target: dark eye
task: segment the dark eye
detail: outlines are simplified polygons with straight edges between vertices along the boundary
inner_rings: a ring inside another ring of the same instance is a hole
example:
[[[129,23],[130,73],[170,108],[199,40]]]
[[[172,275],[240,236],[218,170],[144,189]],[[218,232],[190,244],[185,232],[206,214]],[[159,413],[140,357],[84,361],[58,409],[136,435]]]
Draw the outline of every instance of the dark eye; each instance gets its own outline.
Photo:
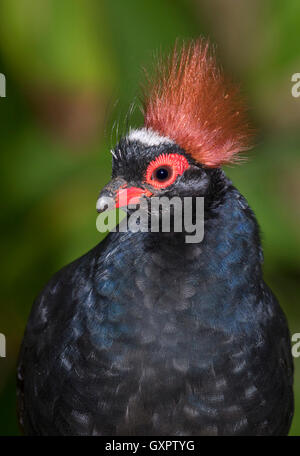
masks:
[[[171,167],[163,166],[158,168],[157,168],[154,173],[154,178],[161,182],[165,181],[169,179],[172,173]]]
[[[166,188],[174,183],[178,175],[182,175],[185,170],[189,167],[189,163],[185,157],[179,154],[167,154],[163,153],[157,157],[149,163],[145,175],[145,181],[150,185],[158,189]]]

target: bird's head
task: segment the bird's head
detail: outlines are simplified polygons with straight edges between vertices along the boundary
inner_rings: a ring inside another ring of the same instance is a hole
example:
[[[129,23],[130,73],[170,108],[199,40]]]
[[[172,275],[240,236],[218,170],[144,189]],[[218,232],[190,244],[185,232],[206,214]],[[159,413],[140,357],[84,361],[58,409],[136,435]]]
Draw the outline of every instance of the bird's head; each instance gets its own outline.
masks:
[[[206,40],[200,39],[183,46],[179,51],[177,44],[171,56],[157,65],[153,83],[150,80],[143,100],[144,126],[139,129],[130,129],[127,135],[118,144],[112,152],[113,157],[112,180],[101,192],[97,202],[97,210],[102,213],[107,207],[108,199],[114,198],[115,207],[126,207],[129,203],[138,204],[142,198],[150,199],[156,196],[178,197],[197,196],[207,197],[212,202],[222,173],[219,168],[224,164],[238,160],[238,153],[249,148],[249,140],[252,134],[246,116],[246,110],[236,87],[225,78],[222,72],[217,66],[215,56]]]

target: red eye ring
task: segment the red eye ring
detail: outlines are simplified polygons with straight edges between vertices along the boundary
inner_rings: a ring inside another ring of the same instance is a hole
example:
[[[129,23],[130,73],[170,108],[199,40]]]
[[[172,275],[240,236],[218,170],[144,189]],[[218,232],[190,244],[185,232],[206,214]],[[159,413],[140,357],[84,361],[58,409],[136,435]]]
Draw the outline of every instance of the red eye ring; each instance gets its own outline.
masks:
[[[182,175],[185,170],[190,166],[187,160],[183,155],[177,154],[162,154],[155,159],[156,160],[151,161],[147,169],[145,179],[147,183],[156,188],[165,188],[171,185],[176,179],[178,175]],[[155,178],[155,171],[166,166],[166,169],[171,170],[169,177],[162,181]]]
[[[158,188],[165,188],[169,186],[176,180],[177,176],[182,174],[189,166],[187,159],[183,156],[179,154],[162,154],[151,162],[148,167],[146,173],[146,182],[152,186]],[[162,181],[159,180],[154,177],[154,173],[159,169],[165,167],[170,170],[171,170],[170,177]]]

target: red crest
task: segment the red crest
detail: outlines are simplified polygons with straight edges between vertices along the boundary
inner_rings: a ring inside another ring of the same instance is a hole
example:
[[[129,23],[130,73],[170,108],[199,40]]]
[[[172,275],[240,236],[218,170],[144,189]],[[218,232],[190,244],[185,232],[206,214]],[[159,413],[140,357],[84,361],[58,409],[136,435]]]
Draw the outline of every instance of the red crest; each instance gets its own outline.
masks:
[[[238,88],[226,79],[222,71],[217,65],[215,56],[208,42],[202,39],[185,44],[180,50],[176,45],[170,57],[164,62],[160,61],[154,81],[149,81],[149,86],[144,99],[144,116],[145,126],[173,140],[198,162],[208,167],[216,167],[235,161],[239,152],[249,149],[253,132],[248,122],[244,103],[240,96]]]

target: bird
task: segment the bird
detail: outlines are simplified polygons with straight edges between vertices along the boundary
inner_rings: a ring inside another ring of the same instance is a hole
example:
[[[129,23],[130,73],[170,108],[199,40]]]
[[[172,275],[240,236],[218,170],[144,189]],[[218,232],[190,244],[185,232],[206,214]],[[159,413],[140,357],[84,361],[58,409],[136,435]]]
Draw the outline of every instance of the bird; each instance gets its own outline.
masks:
[[[113,200],[115,209],[124,210],[127,221],[134,212],[130,203],[150,203],[155,198],[204,198],[204,239],[187,243],[185,230],[121,230],[119,226],[88,252],[56,273],[34,301],[21,346],[17,371],[18,416],[20,425],[26,435],[170,436],[233,435],[288,435],[293,415],[293,365],[287,320],[276,298],[263,279],[263,254],[258,223],[248,203],[226,175],[222,165],[242,162],[246,150],[252,147],[254,131],[249,121],[247,105],[238,86],[225,76],[217,60],[215,49],[205,37],[176,44],[168,56],[160,58],[151,72],[146,74],[141,107],[144,118],[143,126],[128,128],[112,151],[112,178],[97,198],[97,210],[103,216],[107,211],[108,199]],[[159,221],[164,214],[163,208],[159,213]]]

